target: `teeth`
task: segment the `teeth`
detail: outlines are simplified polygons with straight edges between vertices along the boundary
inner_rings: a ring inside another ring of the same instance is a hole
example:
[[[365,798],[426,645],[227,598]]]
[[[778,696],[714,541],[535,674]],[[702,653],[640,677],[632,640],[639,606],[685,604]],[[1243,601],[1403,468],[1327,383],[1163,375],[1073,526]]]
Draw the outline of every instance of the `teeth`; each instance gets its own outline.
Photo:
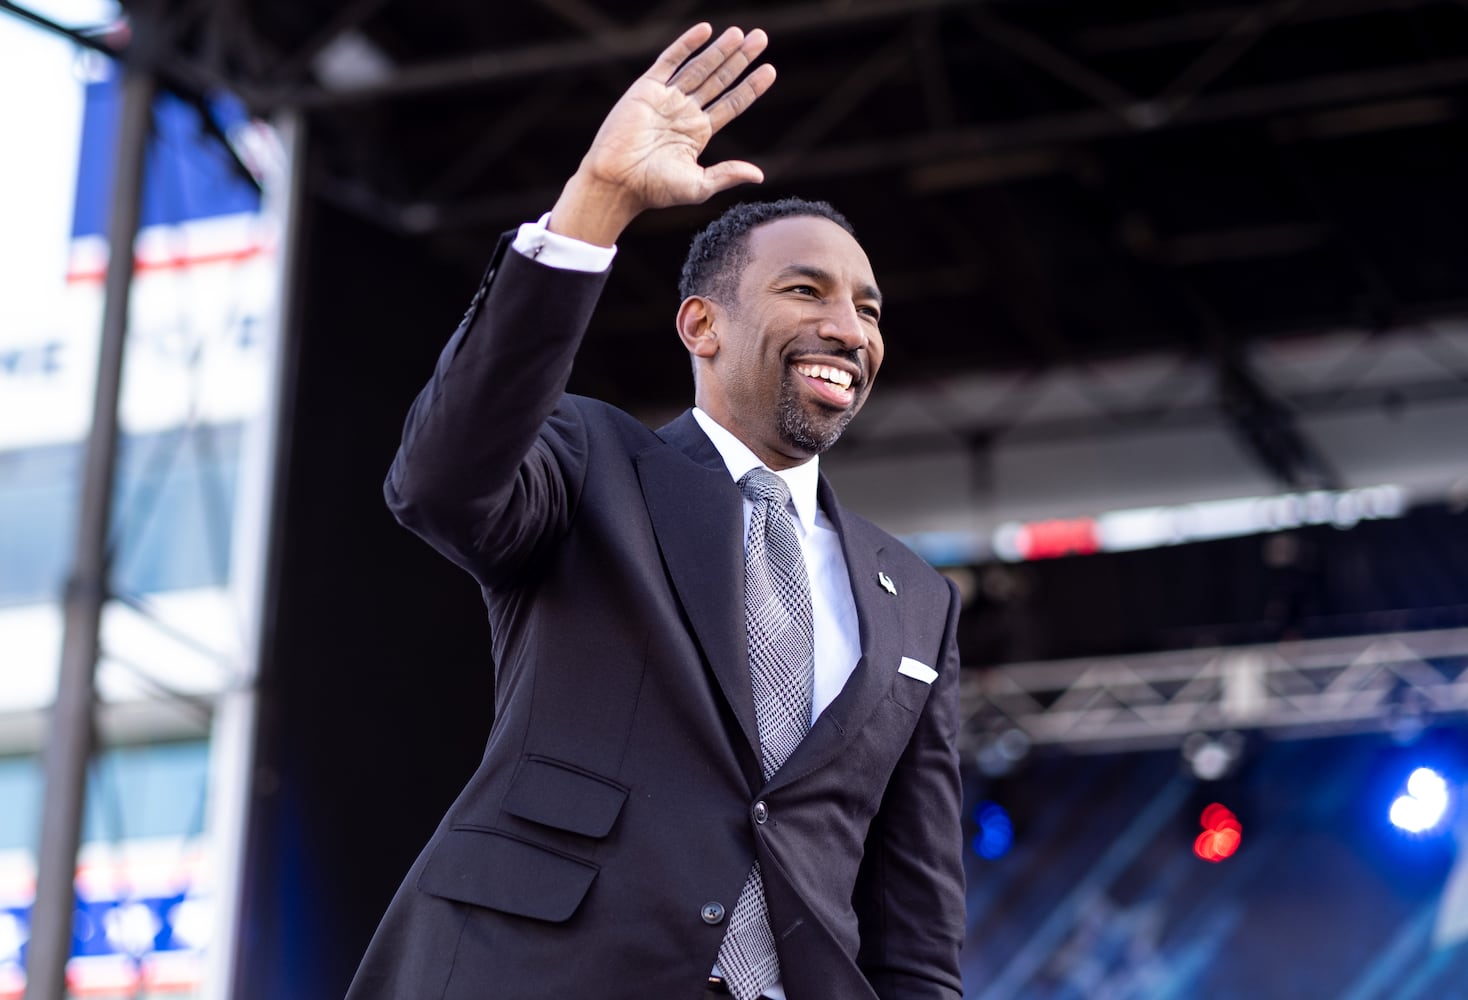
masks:
[[[849,372],[829,366],[821,365],[797,365],[797,371],[806,376],[824,380],[842,389],[850,388],[852,381],[852,376]]]

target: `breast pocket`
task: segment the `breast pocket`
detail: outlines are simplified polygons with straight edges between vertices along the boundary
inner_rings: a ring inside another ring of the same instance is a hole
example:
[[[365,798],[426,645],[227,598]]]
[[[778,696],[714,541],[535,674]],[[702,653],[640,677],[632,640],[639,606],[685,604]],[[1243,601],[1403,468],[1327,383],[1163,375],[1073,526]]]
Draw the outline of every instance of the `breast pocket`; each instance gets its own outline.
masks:
[[[611,830],[627,798],[627,788],[611,780],[566,763],[531,754],[523,759],[502,804],[505,811],[520,818],[559,830],[597,839],[604,838]]]
[[[931,690],[932,686],[938,675],[936,670],[925,664],[904,656],[898,666],[897,675],[893,680],[892,696],[895,701],[914,712],[921,712]]]

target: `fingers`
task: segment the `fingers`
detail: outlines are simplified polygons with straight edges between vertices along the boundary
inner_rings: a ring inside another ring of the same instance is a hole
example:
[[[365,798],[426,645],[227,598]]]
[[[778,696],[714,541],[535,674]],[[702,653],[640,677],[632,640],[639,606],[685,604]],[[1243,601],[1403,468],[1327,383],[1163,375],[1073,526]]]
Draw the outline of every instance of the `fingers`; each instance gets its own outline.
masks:
[[[705,22],[690,28],[664,50],[603,123],[603,131],[637,133],[638,143],[603,141],[600,131],[592,151],[600,151],[600,159],[616,168],[602,168],[602,176],[627,176],[619,158],[623,147],[634,148],[641,167],[636,176],[656,181],[638,194],[642,206],[697,203],[739,184],[763,182],[763,172],[754,164],[734,159],[704,168],[686,158],[690,142],[701,154],[710,138],[766,92],[775,80],[775,69],[768,64],[749,70],[769,44],[765,31],[730,27],[714,39],[712,26]]]
[[[745,35],[736,28],[730,28],[710,50],[715,57],[725,50],[725,43],[738,41],[738,46],[710,69],[705,79],[689,94],[702,106],[706,106],[720,97],[739,77],[767,46],[768,38],[763,30],[756,29]],[[684,84],[680,73],[679,85]]]
[[[688,30],[662,52],[645,76],[661,85],[673,87],[688,95],[708,111],[712,130],[716,132],[741,113],[770,87],[775,78],[775,69],[767,64],[759,67],[734,87],[740,76],[767,47],[769,38],[762,29],[754,29],[746,35],[740,28],[731,26],[711,43],[705,45],[714,30],[708,22],[701,22]]]
[[[712,32],[712,27],[705,22],[690,29],[663,52],[647,73],[647,77],[660,84],[676,88],[696,100],[701,107],[711,103],[730,87],[767,46],[769,39],[763,30],[755,29],[746,35],[740,28],[731,26],[710,44],[693,54]]]
[[[663,51],[645,75],[661,85],[667,83],[690,56],[702,46],[712,34],[712,27],[707,21],[692,26]]]
[[[730,121],[741,114],[775,82],[776,72],[772,65],[764,64],[752,72],[738,85],[706,109],[712,131],[716,133]]]
[[[730,26],[712,42],[683,64],[675,73],[664,79],[665,83],[687,94],[693,94],[726,61],[739,52],[745,40],[744,32],[739,27]],[[703,29],[707,24],[700,24],[695,28]],[[686,32],[680,42],[690,34]],[[662,59],[656,65],[661,66]]]

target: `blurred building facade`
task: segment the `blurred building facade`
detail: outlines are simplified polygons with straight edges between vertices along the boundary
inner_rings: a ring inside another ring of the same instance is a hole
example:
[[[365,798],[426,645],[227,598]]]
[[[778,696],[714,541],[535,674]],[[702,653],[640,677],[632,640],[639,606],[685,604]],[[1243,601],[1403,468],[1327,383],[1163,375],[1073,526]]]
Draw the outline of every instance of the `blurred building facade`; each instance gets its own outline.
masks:
[[[228,928],[238,821],[225,823],[245,777],[249,729],[220,727],[251,689],[250,642],[256,626],[251,589],[261,536],[259,517],[263,455],[275,275],[274,243],[256,182],[239,167],[270,135],[225,101],[196,108],[164,94],[154,104],[125,363],[110,548],[111,569],[98,668],[97,753],[91,766],[77,886],[78,904],[68,979],[73,995],[195,997],[208,993],[210,943]],[[97,370],[119,91],[116,63],[17,21],[6,21],[7,51],[25,51],[26,93],[47,94],[48,110],[33,121],[7,123],[53,178],[11,195],[28,200],[27,211],[11,213],[5,241],[48,250],[0,304],[0,697],[0,998],[21,996],[36,868],[48,710],[56,695],[62,631],[62,597],[73,557],[78,501]]]

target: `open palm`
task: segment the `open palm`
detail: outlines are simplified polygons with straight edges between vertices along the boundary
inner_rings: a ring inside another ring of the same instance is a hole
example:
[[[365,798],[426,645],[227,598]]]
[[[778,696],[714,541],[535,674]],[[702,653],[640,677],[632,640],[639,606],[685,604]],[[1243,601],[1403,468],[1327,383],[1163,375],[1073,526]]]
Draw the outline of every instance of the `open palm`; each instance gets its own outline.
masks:
[[[624,93],[605,118],[578,170],[578,190],[602,202],[601,209],[622,225],[644,209],[701,203],[716,193],[742,183],[758,183],[764,177],[757,165],[732,159],[705,167],[698,160],[713,135],[745,110],[774,83],[775,69],[767,64],[743,74],[768,44],[766,35],[757,29],[746,34],[733,26],[701,50],[713,32],[706,22],[689,29],[660,55],[650,68]]]

